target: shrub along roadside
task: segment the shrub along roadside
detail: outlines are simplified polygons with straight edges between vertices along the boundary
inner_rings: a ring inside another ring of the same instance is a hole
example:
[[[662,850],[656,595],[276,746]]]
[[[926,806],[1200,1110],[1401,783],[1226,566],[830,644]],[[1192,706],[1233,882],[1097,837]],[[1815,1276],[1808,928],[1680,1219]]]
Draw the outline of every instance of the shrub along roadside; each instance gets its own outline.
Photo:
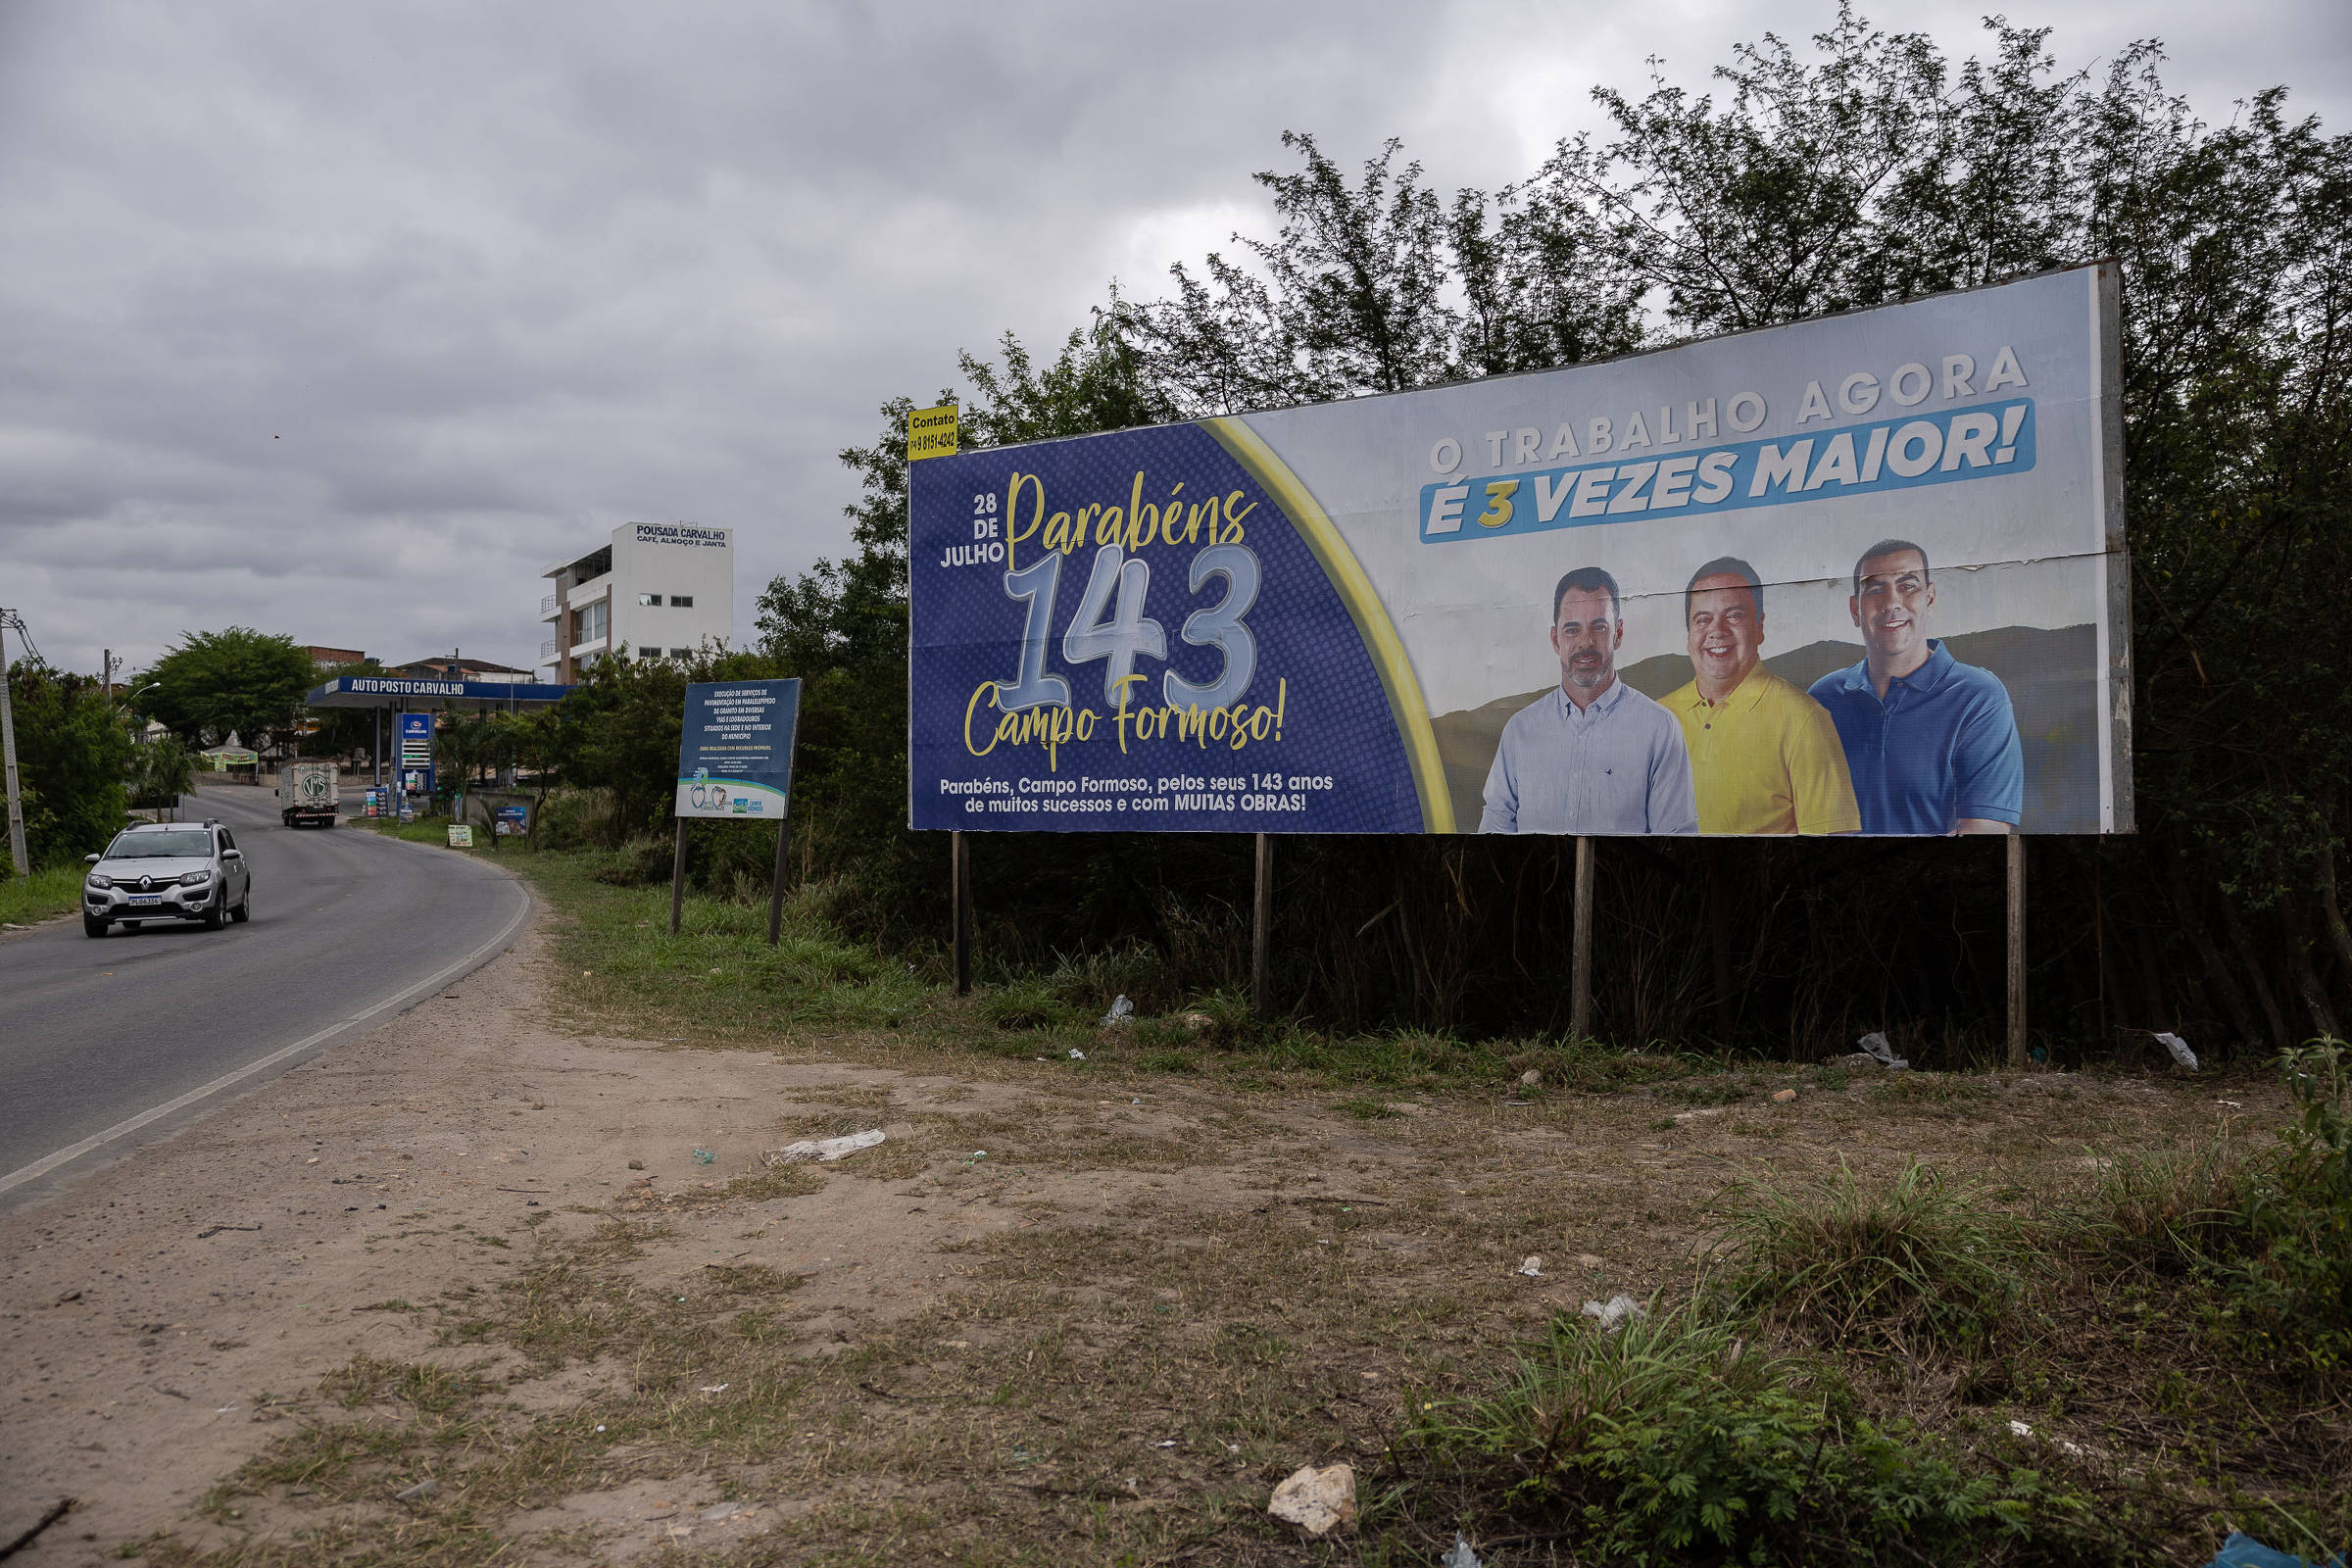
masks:
[[[1926,1433],[1865,1416],[1831,1363],[1773,1354],[1752,1345],[1753,1325],[1695,1303],[1665,1309],[1607,1334],[1591,1321],[1562,1314],[1493,1396],[1425,1405],[1408,1433],[1425,1470],[1404,1500],[1480,1498],[1471,1510],[1489,1542],[1516,1530],[1520,1540],[1569,1542],[1579,1558],[1646,1563],[2101,1562],[2126,1555],[2096,1521],[2088,1497],[2052,1482],[2030,1463],[2006,1464]]]
[[[1762,1307],[1825,1342],[1883,1345],[1903,1350],[1981,1348],[2020,1309],[2028,1284],[2038,1269],[2034,1221],[1989,1205],[1981,1185],[1950,1181],[1914,1159],[1884,1190],[1864,1187],[1843,1162],[1828,1187],[1809,1193],[1759,1180],[1736,1185],[1720,1207],[1725,1227],[1716,1251],[1728,1267],[1724,1283],[1738,1303]]]

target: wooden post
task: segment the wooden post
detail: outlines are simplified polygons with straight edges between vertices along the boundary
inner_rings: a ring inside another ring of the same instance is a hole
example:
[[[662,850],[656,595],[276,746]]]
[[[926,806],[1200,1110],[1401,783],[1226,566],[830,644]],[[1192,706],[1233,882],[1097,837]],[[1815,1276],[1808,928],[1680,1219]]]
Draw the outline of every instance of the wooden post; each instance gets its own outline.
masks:
[[[1575,1042],[1591,1039],[1592,931],[1592,927],[1593,847],[1590,837],[1580,836],[1576,840],[1572,948],[1572,987],[1570,1036]]]
[[[2106,972],[2104,934],[2103,857],[2098,852],[2099,847],[2094,841],[2093,848],[2094,894],[2093,901],[2095,956],[2098,988],[2097,995],[2099,1037],[2102,1051],[2107,1049],[2112,1039],[2109,1026],[2105,982]]]
[[[1251,948],[1251,1009],[1253,1020],[1263,1023],[1270,1013],[1269,958],[1270,949],[1272,851],[1270,834],[1257,833],[1254,844],[1254,880]]]
[[[2023,835],[2012,832],[2006,839],[2007,947],[2006,973],[2007,1004],[2007,1063],[2012,1070],[2023,1070],[2028,1060],[2026,846]]]
[[[686,851],[686,819],[680,816],[676,819],[673,857],[672,893],[669,931],[672,936],[679,934],[682,911],[683,878]]]
[[[968,846],[964,832],[952,831],[952,912],[954,962],[956,994],[963,997],[970,993],[971,893]]]
[[[778,945],[780,932],[781,908],[783,901],[783,883],[787,865],[789,818],[779,821],[776,854],[771,880],[771,898],[767,944],[772,948]]]
[[[1728,847],[1720,838],[1707,843],[1706,875],[1707,915],[1718,1046],[1729,1050],[1734,1026],[1734,1004],[1731,955],[1724,865]]]

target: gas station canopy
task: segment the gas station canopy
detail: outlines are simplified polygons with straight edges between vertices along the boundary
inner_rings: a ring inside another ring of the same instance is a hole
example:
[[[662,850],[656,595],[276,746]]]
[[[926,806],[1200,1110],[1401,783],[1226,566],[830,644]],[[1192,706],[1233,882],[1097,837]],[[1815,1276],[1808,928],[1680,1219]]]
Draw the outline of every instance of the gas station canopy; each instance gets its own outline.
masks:
[[[343,676],[325,682],[311,692],[305,701],[310,708],[375,708],[495,710],[546,706],[559,702],[575,688],[569,685],[390,676]]]

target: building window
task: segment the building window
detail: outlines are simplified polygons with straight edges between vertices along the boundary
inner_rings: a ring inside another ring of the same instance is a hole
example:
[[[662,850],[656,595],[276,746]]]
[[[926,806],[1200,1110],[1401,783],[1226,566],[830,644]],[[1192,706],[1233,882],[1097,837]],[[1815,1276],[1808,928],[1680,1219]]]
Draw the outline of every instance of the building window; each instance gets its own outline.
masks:
[[[663,651],[661,647],[648,646],[639,650],[639,659],[644,660],[656,660],[663,657]]]
[[[694,608],[694,597],[689,595],[676,595],[672,594],[669,601],[670,605],[675,608]]]
[[[606,636],[609,625],[609,607],[607,601],[599,600],[579,609],[574,615],[574,632],[571,640],[574,645],[600,640]]]
[[[640,606],[653,607],[661,607],[663,603],[662,595],[656,593],[640,593],[637,598],[637,602]]]

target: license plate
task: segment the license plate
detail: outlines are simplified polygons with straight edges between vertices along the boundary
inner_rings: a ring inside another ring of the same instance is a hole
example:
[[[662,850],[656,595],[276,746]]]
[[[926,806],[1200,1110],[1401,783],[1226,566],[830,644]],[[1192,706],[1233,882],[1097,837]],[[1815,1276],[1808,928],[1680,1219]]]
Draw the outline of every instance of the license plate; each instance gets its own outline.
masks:
[[[161,896],[133,896],[128,901],[131,906],[159,906],[163,901]]]

